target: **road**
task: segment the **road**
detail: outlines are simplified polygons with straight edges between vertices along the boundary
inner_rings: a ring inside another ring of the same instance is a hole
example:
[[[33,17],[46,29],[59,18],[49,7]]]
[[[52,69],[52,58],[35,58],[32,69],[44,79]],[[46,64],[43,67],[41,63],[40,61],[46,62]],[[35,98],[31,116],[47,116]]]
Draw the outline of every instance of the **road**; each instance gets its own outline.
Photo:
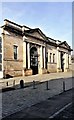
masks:
[[[70,119],[70,120],[74,119],[74,115],[73,112],[74,108],[73,107],[72,108],[73,104],[68,104],[69,106],[61,112],[54,117],[54,118],[58,118],[59,120],[62,119]]]
[[[48,82],[43,82],[43,83],[36,85],[36,87],[35,87],[36,89],[33,89],[33,86],[24,88],[22,89],[16,89],[14,90],[1,93],[0,96],[2,93],[2,116],[3,118],[17,112],[23,110],[21,109],[25,109],[25,111],[32,106],[43,101],[47,100],[47,99],[59,94],[63,92],[63,82],[65,82],[65,90],[69,90],[70,89],[74,86],[72,86],[72,80],[73,82],[72,78],[67,78],[63,79],[61,78],[59,79],[49,80],[48,83],[48,89],[49,87],[48,91],[46,87],[47,85],[46,83]],[[45,103],[50,101],[47,101],[43,104],[47,105]],[[52,102],[50,105],[52,104],[52,106],[53,106]],[[42,109],[44,109],[43,107]],[[40,110],[40,107],[39,108]]]
[[[74,89],[70,89],[72,90],[69,90],[53,97],[49,98],[46,100],[36,104],[30,107],[25,108],[19,112],[13,114],[9,116],[4,118],[3,120],[4,120],[8,119],[6,120],[14,119],[18,120],[18,119],[33,118],[46,118],[47,120],[51,118],[59,118],[59,120],[62,118],[70,118],[70,120],[74,119],[73,118],[73,114],[74,106],[73,102],[74,98]]]

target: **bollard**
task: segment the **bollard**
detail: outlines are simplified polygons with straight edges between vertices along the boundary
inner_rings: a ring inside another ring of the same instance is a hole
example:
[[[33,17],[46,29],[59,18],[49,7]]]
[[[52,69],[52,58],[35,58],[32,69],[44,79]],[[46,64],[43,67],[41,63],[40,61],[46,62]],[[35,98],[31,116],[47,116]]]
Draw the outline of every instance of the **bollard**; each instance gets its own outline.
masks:
[[[20,80],[20,88],[24,88],[24,81],[22,80]]]
[[[35,81],[33,81],[33,89],[35,89]]]
[[[63,92],[65,92],[65,81],[63,81]]]
[[[6,83],[7,85],[8,87],[8,82]]]
[[[46,81],[46,90],[49,90],[48,85],[48,81]]]
[[[15,85],[15,79],[13,82],[13,88]]]

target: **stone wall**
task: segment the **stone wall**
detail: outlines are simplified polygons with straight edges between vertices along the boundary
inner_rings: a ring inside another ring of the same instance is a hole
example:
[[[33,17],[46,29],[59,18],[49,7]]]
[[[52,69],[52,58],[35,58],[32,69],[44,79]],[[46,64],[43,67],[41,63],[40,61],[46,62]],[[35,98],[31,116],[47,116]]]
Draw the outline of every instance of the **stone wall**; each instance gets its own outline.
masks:
[[[74,71],[74,63],[73,63],[69,65],[69,69],[72,71]]]
[[[54,64],[48,63],[48,72],[57,72],[57,64]]]
[[[7,74],[11,75],[12,76],[18,76],[22,75],[23,63],[23,40],[21,36],[14,34],[9,32],[10,35],[5,35],[7,34],[3,35],[3,40],[4,44],[3,45],[4,51],[3,55],[4,53],[3,57],[4,56],[3,62],[4,68],[4,75]],[[18,46],[18,51],[17,60],[14,60],[14,51],[13,47],[14,45]]]

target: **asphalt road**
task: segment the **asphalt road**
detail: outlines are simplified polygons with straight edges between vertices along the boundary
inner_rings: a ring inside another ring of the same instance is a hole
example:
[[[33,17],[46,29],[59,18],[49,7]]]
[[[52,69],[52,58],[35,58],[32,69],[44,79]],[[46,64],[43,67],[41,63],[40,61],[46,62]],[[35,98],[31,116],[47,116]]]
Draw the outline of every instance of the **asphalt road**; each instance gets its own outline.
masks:
[[[74,119],[74,114],[73,113],[74,109],[73,106],[72,108],[73,104],[70,104],[67,108],[53,118],[58,118],[59,120],[62,119],[70,119],[70,120]]]
[[[70,105],[66,108],[64,110],[54,117],[54,118],[58,118],[59,120],[62,119],[67,119],[74,120],[74,88],[72,91],[72,100],[71,104],[68,104]]]
[[[73,114],[74,106],[73,102],[74,98],[74,89],[70,90],[69,90],[65,92],[55,96],[46,100],[36,104],[30,107],[26,108],[19,112],[13,114],[7,117],[3,118],[3,120],[4,120],[8,119],[6,120],[14,119],[19,120],[19,119],[34,118],[46,118],[47,120],[51,118],[59,118],[59,120],[65,118],[63,119],[68,118],[70,118],[72,120],[74,118]]]

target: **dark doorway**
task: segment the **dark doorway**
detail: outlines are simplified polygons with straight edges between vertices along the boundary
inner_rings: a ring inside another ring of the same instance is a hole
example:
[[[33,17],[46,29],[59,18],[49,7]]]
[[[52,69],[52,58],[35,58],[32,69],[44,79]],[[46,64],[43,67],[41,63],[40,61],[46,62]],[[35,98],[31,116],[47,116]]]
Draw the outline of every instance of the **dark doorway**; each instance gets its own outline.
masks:
[[[38,55],[37,48],[36,47],[32,47],[30,51],[30,68],[32,69],[33,73],[33,75],[38,74]]]
[[[61,68],[63,73],[64,71],[64,56],[63,58],[64,53],[62,51],[61,53]]]

